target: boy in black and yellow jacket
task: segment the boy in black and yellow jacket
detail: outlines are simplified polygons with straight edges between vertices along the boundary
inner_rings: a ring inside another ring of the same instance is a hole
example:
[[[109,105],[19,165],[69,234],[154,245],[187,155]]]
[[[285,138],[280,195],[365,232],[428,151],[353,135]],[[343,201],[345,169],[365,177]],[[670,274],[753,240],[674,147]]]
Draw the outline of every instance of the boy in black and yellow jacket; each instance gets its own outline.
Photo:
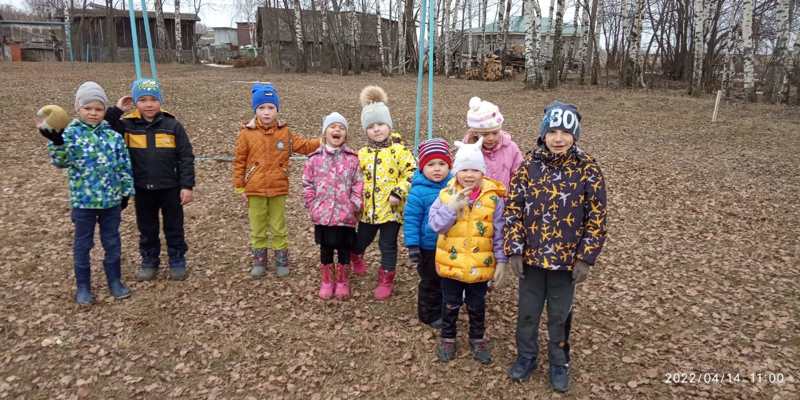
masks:
[[[116,131],[124,134],[133,167],[134,183],[136,189],[135,204],[137,224],[140,234],[139,246],[142,264],[135,278],[140,281],[152,280],[156,277],[160,258],[159,213],[163,215],[164,233],[168,250],[170,273],[171,280],[184,280],[187,275],[185,254],[188,248],[185,240],[183,206],[192,201],[195,182],[194,167],[194,157],[190,140],[183,127],[171,114],[161,110],[161,89],[158,81],[151,79],[140,79],[133,82],[132,95],[123,97],[107,111],[106,118]]]

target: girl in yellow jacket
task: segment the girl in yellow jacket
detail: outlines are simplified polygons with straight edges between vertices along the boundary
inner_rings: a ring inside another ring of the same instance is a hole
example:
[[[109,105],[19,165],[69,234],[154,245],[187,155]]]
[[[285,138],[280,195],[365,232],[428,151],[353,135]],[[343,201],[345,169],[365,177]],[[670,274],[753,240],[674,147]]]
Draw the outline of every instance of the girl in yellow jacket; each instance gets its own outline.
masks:
[[[503,251],[503,216],[505,187],[498,181],[485,177],[486,166],[481,149],[483,138],[479,138],[477,143],[468,145],[458,141],[454,144],[459,148],[452,167],[456,177],[442,191],[431,207],[428,221],[430,228],[439,233],[435,259],[437,273],[442,279],[442,288],[444,303],[442,319],[441,340],[437,348],[437,357],[445,363],[456,357],[456,325],[461,304],[466,302],[469,318],[469,342],[474,358],[485,365],[492,361],[485,337],[485,322],[486,296],[489,281],[493,281],[495,287],[500,286],[504,277],[507,259]]]
[[[381,254],[381,266],[378,271],[378,284],[374,291],[375,299],[384,300],[392,296],[398,247],[397,243],[404,204],[416,166],[416,161],[413,155],[405,146],[394,139],[397,135],[390,134],[393,124],[387,104],[387,96],[384,90],[376,86],[367,86],[361,91],[360,100],[362,107],[361,122],[369,143],[358,151],[360,167],[364,176],[363,205],[359,220],[355,249],[351,257],[352,272],[361,276],[368,270],[362,255],[380,231],[379,246]]]

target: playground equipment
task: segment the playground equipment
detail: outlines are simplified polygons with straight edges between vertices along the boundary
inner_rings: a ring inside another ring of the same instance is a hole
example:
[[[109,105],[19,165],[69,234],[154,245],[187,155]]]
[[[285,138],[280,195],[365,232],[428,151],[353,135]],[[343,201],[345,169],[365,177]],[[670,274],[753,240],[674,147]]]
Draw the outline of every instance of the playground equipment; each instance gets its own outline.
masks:
[[[423,65],[425,54],[423,50],[427,48],[428,64],[427,72],[428,76],[427,121],[427,138],[432,139],[433,123],[433,99],[434,83],[433,79],[434,69],[434,58],[435,10],[436,4],[434,0],[421,0],[421,4],[420,35],[418,45],[419,52],[418,61],[418,71],[416,97],[415,122],[415,144],[412,152],[417,155],[418,148],[420,140],[422,92],[424,70]],[[428,41],[426,46],[426,33]]]
[[[134,7],[134,0],[128,0],[129,4],[129,13],[134,62],[135,68],[136,78],[141,80],[142,76],[141,65],[138,42],[138,35],[136,27],[136,21]],[[157,69],[153,46],[149,26],[149,21],[146,0],[141,0],[144,30],[147,44],[149,61],[151,73],[151,78],[157,80]]]

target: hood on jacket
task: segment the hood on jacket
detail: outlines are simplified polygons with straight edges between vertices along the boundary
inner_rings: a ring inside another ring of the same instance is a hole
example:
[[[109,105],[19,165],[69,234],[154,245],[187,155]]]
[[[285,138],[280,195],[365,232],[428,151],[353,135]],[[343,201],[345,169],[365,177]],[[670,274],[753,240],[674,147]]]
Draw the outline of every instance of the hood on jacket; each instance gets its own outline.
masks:
[[[435,182],[425,177],[421,170],[416,170],[412,178],[412,185],[420,185],[437,189],[445,188],[453,176],[452,172],[448,174],[446,178],[439,182]]]

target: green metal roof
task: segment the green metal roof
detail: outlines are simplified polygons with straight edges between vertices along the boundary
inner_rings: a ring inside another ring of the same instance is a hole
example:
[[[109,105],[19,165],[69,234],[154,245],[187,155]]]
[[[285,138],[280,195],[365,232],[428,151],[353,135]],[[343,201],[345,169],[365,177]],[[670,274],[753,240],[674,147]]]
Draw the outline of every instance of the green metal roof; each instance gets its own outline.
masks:
[[[524,34],[528,23],[528,15],[524,16],[511,16],[509,24],[509,33]],[[541,17],[538,29],[539,33],[546,32],[551,29],[551,18],[547,17]],[[575,25],[565,22],[562,26],[562,35],[567,36],[574,36],[576,31]],[[486,33],[498,33],[502,30],[498,27],[498,22],[496,22],[486,25]],[[477,28],[468,29],[467,32],[482,32],[482,27],[475,27]]]

